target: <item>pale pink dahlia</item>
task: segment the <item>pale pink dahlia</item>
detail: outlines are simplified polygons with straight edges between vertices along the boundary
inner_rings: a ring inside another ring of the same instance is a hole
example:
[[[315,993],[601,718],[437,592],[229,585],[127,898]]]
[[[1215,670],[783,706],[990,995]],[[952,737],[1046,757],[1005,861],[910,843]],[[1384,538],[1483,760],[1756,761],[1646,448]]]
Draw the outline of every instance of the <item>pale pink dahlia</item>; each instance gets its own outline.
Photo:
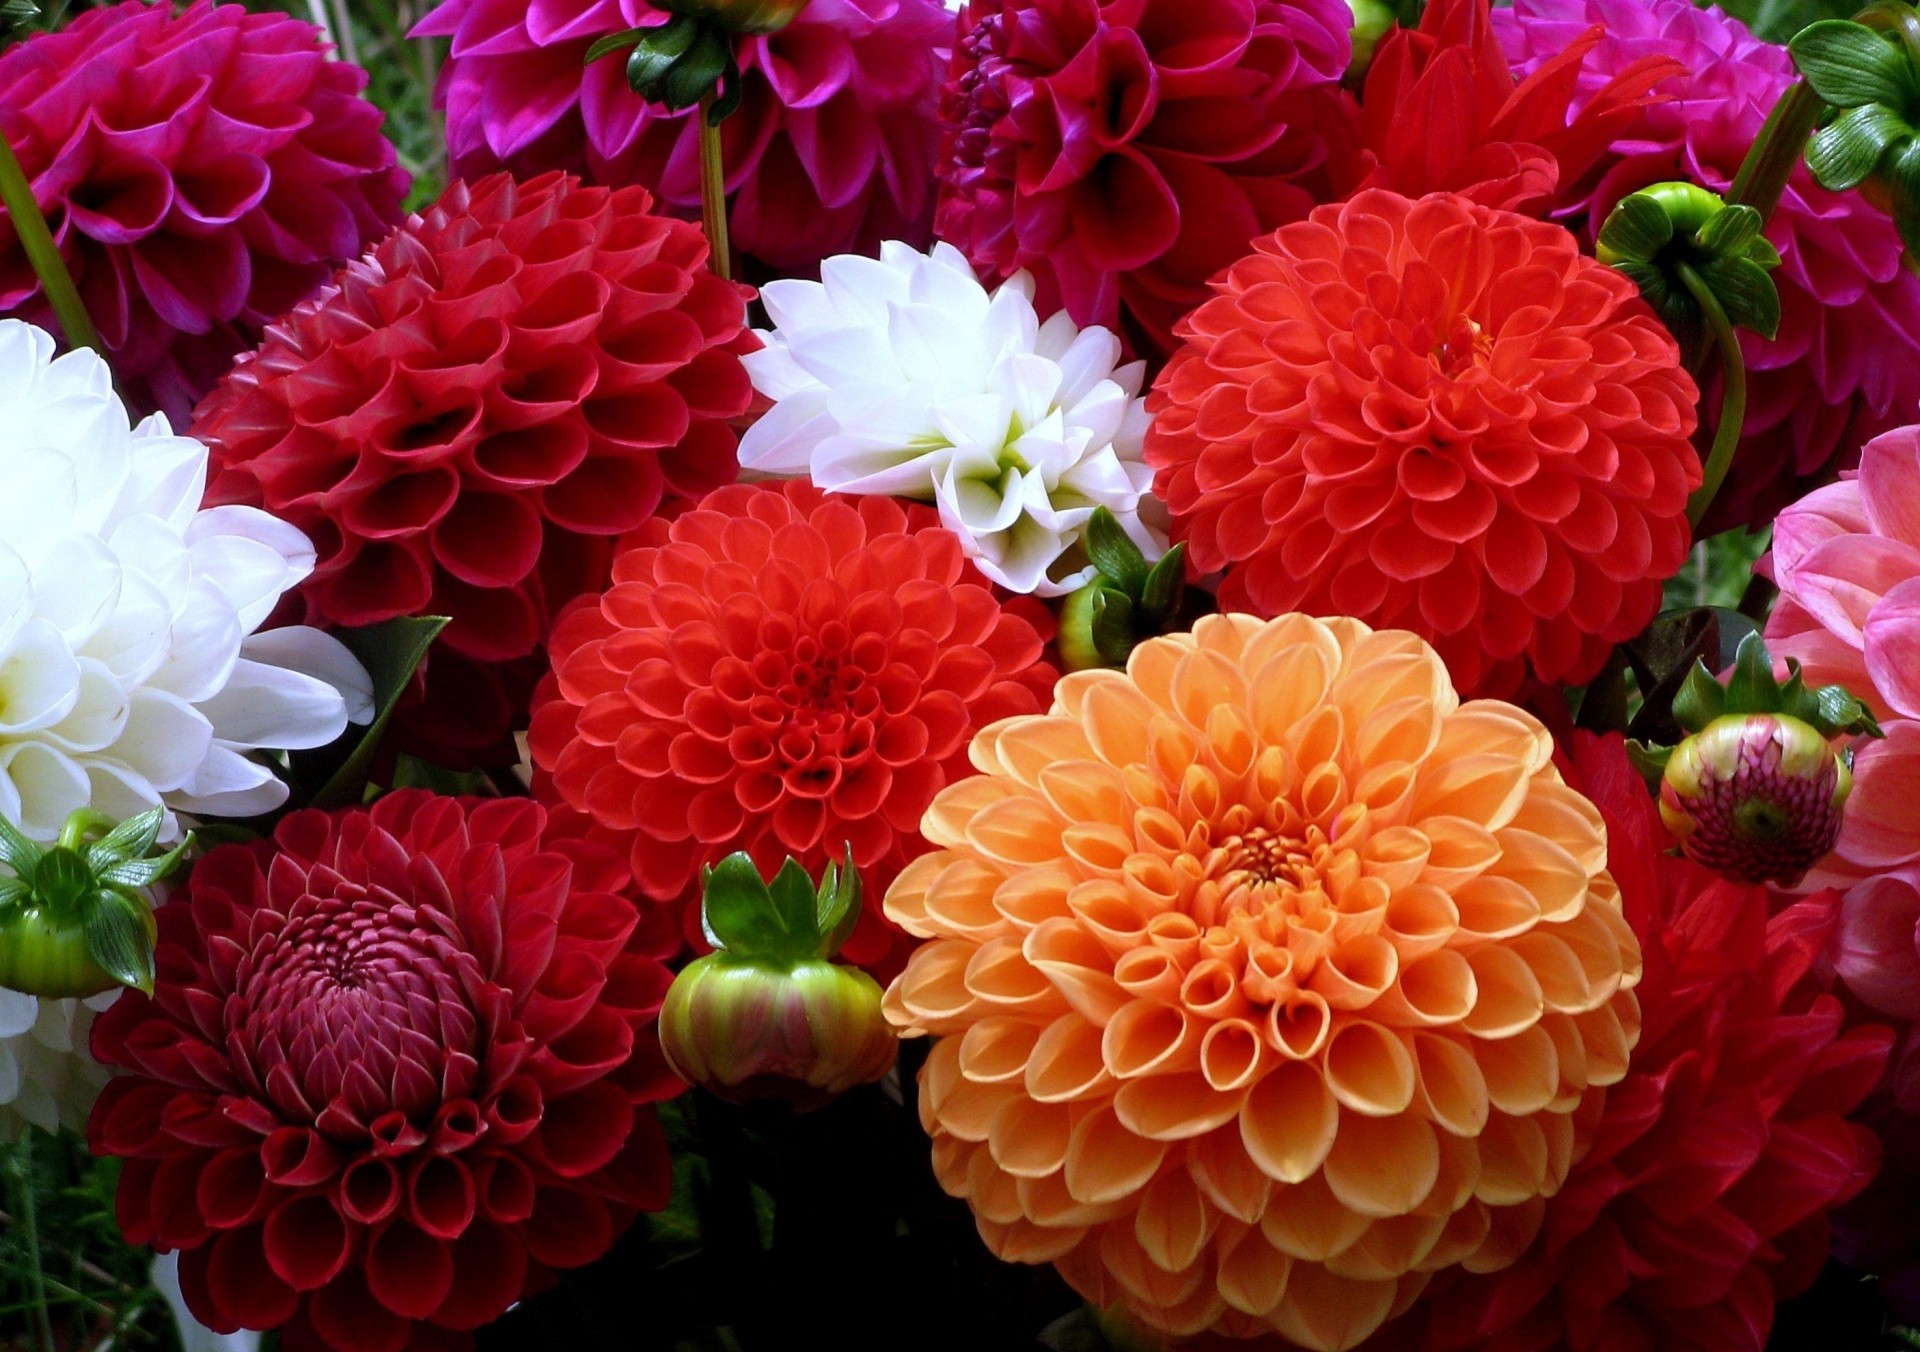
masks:
[[[175,14],[172,5],[129,2],[80,14],[58,31],[34,36],[0,54],[0,131],[14,149],[110,356],[123,392],[140,412],[163,411],[179,427],[239,352],[257,343],[265,325],[305,298],[397,221],[409,180],[381,132],[381,112],[359,96],[368,78],[359,67],[330,59],[316,27],[281,14],[199,2]],[[0,208],[0,311],[46,326],[52,321],[37,279]]]
[[[1782,592],[1765,633],[1774,656],[1803,662],[1809,684],[1842,683],[1871,706],[1887,735],[1860,745],[1854,767],[1855,780],[1834,852],[1809,875],[1806,886],[1847,885],[1895,871],[1920,884],[1920,716],[1920,427],[1908,427],[1877,437],[1863,451],[1858,474],[1814,492],[1779,515],[1768,565]],[[1846,904],[1856,905],[1857,886]]]
[[[953,31],[953,18],[937,0],[813,0],[795,22],[776,34],[738,41],[744,103],[722,128],[734,247],[776,271],[811,271],[822,258],[839,253],[874,253],[883,238],[928,244],[933,198],[937,89]],[[625,62],[616,56],[584,67],[586,50],[600,37],[664,20],[665,11],[635,0],[445,0],[414,32],[453,38],[437,97],[444,110],[454,170],[470,177],[506,167],[523,176],[560,168],[607,186],[642,184],[666,207],[696,217],[701,203],[695,111],[672,113],[646,103],[626,85]]]
[[[1766,232],[1784,258],[1775,278],[1783,307],[1779,336],[1771,342],[1743,334],[1749,367],[1782,375],[1751,382],[1746,428],[1735,466],[1706,524],[1707,529],[1764,521],[1774,512],[1854,460],[1866,439],[1912,416],[1920,396],[1920,279],[1900,266],[1901,243],[1888,216],[1856,195],[1821,190],[1802,164],[1795,172]],[[1606,32],[1585,62],[1575,109],[1627,64],[1647,56],[1674,56],[1687,71],[1658,88],[1672,99],[1645,108],[1637,128],[1616,142],[1587,201],[1589,230],[1595,230],[1620,197],[1655,182],[1681,177],[1720,191],[1729,185],[1772,105],[1796,78],[1786,49],[1756,40],[1735,19],[1684,0],[1516,0],[1514,9],[1495,11],[1495,21],[1519,73],[1530,72],[1595,24]],[[1717,391],[1702,404],[1709,419],[1718,413]]]

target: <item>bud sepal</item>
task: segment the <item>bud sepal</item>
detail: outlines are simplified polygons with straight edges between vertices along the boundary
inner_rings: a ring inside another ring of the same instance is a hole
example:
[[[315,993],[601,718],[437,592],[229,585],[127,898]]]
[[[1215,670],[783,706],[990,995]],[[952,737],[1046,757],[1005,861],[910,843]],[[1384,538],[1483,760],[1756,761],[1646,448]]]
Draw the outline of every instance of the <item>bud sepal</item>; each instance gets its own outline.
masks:
[[[1100,667],[1124,667],[1133,648],[1140,642],[1179,628],[1188,604],[1184,544],[1176,544],[1151,566],[1140,548],[1109,509],[1100,506],[1092,513],[1082,538],[1096,575],[1084,586],[1067,597],[1062,607],[1057,643],[1062,662],[1069,671]]]

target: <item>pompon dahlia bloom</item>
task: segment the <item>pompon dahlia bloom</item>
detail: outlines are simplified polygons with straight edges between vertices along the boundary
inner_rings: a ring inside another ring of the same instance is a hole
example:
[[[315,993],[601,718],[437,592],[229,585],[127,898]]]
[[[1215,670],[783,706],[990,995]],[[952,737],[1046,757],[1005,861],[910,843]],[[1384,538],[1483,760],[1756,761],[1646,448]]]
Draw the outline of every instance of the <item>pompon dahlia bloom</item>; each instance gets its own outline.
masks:
[[[1065,308],[1075,321],[1121,331],[1145,352],[1165,353],[1174,321],[1205,298],[1207,280],[1243,253],[1251,239],[1306,213],[1313,201],[1307,181],[1327,158],[1326,125],[1348,116],[1337,91],[1351,55],[1352,12],[1339,0],[972,0],[960,13],[960,34],[941,107],[945,131],[937,230],[992,281],[1032,271],[1043,310]]]
[[[269,322],[306,297],[398,220],[409,179],[382,133],[380,111],[360,97],[368,78],[359,67],[331,59],[316,27],[285,15],[199,0],[176,13],[171,5],[131,0],[108,8],[82,10],[61,27],[0,52],[0,128],[21,163],[131,401],[143,412],[161,409],[183,427],[195,403]],[[48,324],[51,311],[11,226],[0,226],[0,310]]]
[[[1527,713],[1496,702],[1459,703],[1436,654],[1416,637],[1347,620],[1223,615],[1136,647],[1126,671],[1080,671],[1061,680],[1050,714],[1009,719],[981,732],[972,753],[983,773],[943,791],[922,828],[937,850],[908,866],[886,899],[888,917],[925,940],[887,994],[888,1016],[905,1031],[938,1036],[920,1080],[920,1105],[942,1186],[970,1202],[987,1245],[1005,1260],[1055,1263],[1080,1293],[1170,1333],[1278,1334],[1320,1352],[1353,1347],[1446,1268],[1497,1269],[1520,1257],[1589,1134],[1590,1099],[1625,1074],[1637,1027],[1638,948],[1620,913],[1598,814],[1552,767],[1550,735]]]
[[[885,238],[927,243],[933,207],[937,92],[954,21],[938,0],[814,0],[778,33],[737,40],[743,104],[721,127],[734,247],[776,271],[807,272],[836,252],[872,253]],[[455,172],[472,177],[504,167],[524,176],[561,168],[609,185],[640,184],[676,212],[697,218],[701,203],[697,113],[649,106],[627,86],[623,60],[607,59],[583,67],[586,51],[601,37],[661,21],[666,12],[637,0],[446,0],[415,28],[416,35],[452,37],[439,90]]]
[[[1920,752],[1920,427],[1907,427],[1879,436],[1864,448],[1858,474],[1816,491],[1779,514],[1771,553],[1762,565],[1782,591],[1765,631],[1775,658],[1795,657],[1804,665],[1809,683],[1842,683],[1871,707],[1887,736],[1856,745],[1854,790],[1847,802],[1834,851],[1808,875],[1805,886],[1847,885],[1894,870],[1920,885]]]
[[[183,1251],[180,1277],[190,1309],[215,1330],[288,1326],[289,1349],[449,1348],[559,1270],[596,1259],[638,1210],[664,1206],[671,1184],[664,1136],[646,1103],[674,1092],[651,1025],[671,976],[636,950],[624,863],[610,850],[548,835],[543,810],[527,800],[457,800],[408,791],[342,813],[296,812],[266,841],[209,852],[159,913],[156,996],[126,995],[96,1021],[92,1040],[99,1059],[124,1071],[105,1088],[87,1130],[92,1151],[123,1157],[117,1216],[130,1241]]]
[[[1691,443],[1697,394],[1673,340],[1625,277],[1585,256],[1565,229],[1441,193],[1416,201],[1372,189],[1266,237],[1214,284],[1217,294],[1181,323],[1182,345],[1151,391],[1146,456],[1197,574],[1227,568],[1219,599],[1226,610],[1335,612],[1419,633],[1438,648],[1463,692],[1507,694],[1518,689],[1528,666],[1544,681],[1578,684],[1596,674],[1614,644],[1634,636],[1659,609],[1662,582],[1682,564],[1690,541],[1684,505],[1702,470]]]
[[[667,502],[693,499],[736,474],[734,419],[746,411],[752,392],[738,354],[750,345],[742,290],[709,273],[706,242],[697,227],[652,214],[645,190],[586,188],[558,173],[517,185],[507,174],[459,185],[338,276],[337,285],[285,318],[200,407],[195,428],[216,459],[210,501],[261,503],[310,533],[320,555],[304,594],[312,622],[353,627],[426,612],[453,617],[428,663],[425,699],[402,712],[412,742],[450,763],[505,757],[543,664],[537,655],[554,615],[571,597],[603,586],[613,537],[638,525]]]
[[[1493,1275],[1466,1277],[1389,1330],[1385,1346],[1435,1352],[1762,1352],[1778,1301],[1809,1286],[1827,1256],[1827,1210],[1858,1192],[1875,1173],[1881,1151],[1872,1131],[1848,1119],[1881,1076],[1892,1035],[1884,1026],[1843,1027],[1843,1009],[1812,978],[1838,913],[1832,891],[1799,900],[1770,918],[1767,890],[1729,882],[1664,852],[1665,830],[1622,741],[1578,735],[1575,778],[1607,821],[1609,867],[1644,955],[1645,975],[1636,990],[1644,1025],[1627,1078],[1581,1112],[1592,1143],[1548,1205],[1540,1237],[1517,1264]]]
[[[1164,533],[1142,515],[1165,521],[1149,491],[1153,474],[1142,462],[1144,362],[1122,364],[1119,338],[1098,326],[1080,330],[1063,311],[1040,323],[1032,301],[1032,279],[1022,272],[989,294],[957,251],[943,242],[927,254],[890,241],[877,260],[844,255],[826,261],[820,282],[775,280],[761,294],[776,328],[759,334],[767,346],[744,359],[756,389],[776,402],[740,440],[741,468],[762,475],[805,476],[827,491],[929,499],[980,571],[1016,593],[1055,597],[1079,589],[1095,572],[1079,540],[1095,509],[1104,505],[1150,559],[1165,551]]]
[[[769,877],[791,855],[816,875],[850,845],[870,906],[841,955],[846,961],[887,971],[896,961],[901,937],[879,918],[879,898],[903,865],[926,848],[918,833],[922,814],[941,788],[966,774],[968,739],[993,720],[1038,710],[1056,674],[1041,658],[1043,637],[1022,613],[1002,606],[931,511],[879,497],[836,499],[798,482],[722,489],[671,522],[651,521],[616,556],[610,590],[563,615],[550,641],[555,676],[536,701],[529,744],[546,792],[585,813],[628,848],[640,893],[658,902],[685,903],[690,933],[698,932],[699,870],[740,849]]]
[[[1901,265],[1901,243],[1888,215],[1855,194],[1821,190],[1803,164],[1796,167],[1766,232],[1784,260],[1773,275],[1783,308],[1779,336],[1771,342],[1743,332],[1744,354],[1754,373],[1736,466],[1703,527],[1706,531],[1767,520],[1775,511],[1851,462],[1865,440],[1911,416],[1920,397],[1920,279]],[[1652,183],[1683,178],[1719,191],[1728,187],[1769,111],[1797,77],[1785,48],[1757,41],[1735,18],[1682,0],[1518,0],[1495,16],[1509,55],[1522,73],[1537,69],[1593,24],[1605,27],[1604,37],[1586,58],[1576,108],[1628,64],[1654,55],[1676,58],[1686,74],[1658,87],[1663,96],[1613,147],[1587,205],[1593,230],[1621,197]]]

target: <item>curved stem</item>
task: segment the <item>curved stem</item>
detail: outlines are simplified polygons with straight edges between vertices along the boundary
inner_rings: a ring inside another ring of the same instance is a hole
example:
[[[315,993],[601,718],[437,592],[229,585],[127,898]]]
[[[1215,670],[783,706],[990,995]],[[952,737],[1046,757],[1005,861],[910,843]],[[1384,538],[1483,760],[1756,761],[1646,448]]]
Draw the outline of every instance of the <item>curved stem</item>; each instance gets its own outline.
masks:
[[[712,271],[724,280],[731,279],[731,263],[726,211],[725,181],[720,130],[712,121],[711,114],[717,97],[711,90],[700,99],[698,114],[699,119],[703,225],[710,244],[710,264]]]
[[[0,200],[71,348],[87,347],[104,354],[104,350],[64,261],[59,253],[24,172],[4,135],[0,135]]]
[[[1799,162],[1825,105],[1804,80],[1797,82],[1774,105],[1725,197],[1729,205],[1749,205],[1761,213],[1763,225],[1779,202],[1787,182]]]
[[[1700,488],[1693,493],[1688,502],[1688,523],[1696,530],[1729,472],[1744,423],[1747,401],[1747,373],[1737,334],[1716,296],[1689,264],[1677,263],[1675,271],[1704,314],[1711,333],[1721,353],[1724,381],[1719,420]]]
[[[97,831],[104,835],[118,825],[114,820],[90,808],[80,808],[71,813],[64,823],[57,845],[69,849],[79,849],[90,831]]]

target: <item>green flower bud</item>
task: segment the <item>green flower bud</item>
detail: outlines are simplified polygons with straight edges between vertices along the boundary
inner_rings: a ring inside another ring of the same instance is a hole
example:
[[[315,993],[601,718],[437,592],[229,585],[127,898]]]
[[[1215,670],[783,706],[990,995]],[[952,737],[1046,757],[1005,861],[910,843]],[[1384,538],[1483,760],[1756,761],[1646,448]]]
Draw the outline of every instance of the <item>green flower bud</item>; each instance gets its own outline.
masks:
[[[1103,507],[1094,510],[1083,538],[1094,572],[1092,580],[1066,598],[1060,614],[1057,648],[1064,666],[1070,671],[1099,667],[1124,667],[1132,649],[1139,641],[1178,629],[1188,606],[1183,545],[1175,545],[1152,566],[1109,510]]]
[[[1843,808],[1854,779],[1844,757],[1813,726],[1789,715],[1759,713],[1723,715],[1678,745],[1669,759],[1661,783],[1658,809],[1686,856],[1733,881],[1793,886],[1832,848],[1840,830]]]

